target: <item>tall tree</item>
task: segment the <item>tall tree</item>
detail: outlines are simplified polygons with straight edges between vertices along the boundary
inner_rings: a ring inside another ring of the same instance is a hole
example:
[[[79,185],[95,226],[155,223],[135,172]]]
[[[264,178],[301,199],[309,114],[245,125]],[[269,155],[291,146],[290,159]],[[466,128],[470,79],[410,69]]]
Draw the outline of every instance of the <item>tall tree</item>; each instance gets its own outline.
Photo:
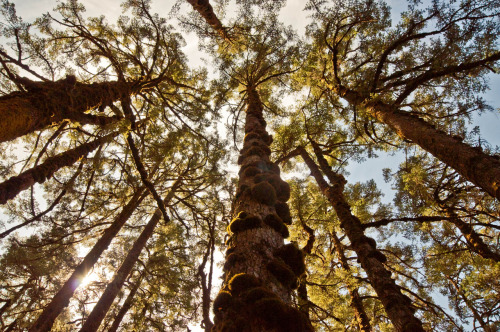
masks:
[[[494,23],[500,9],[496,1],[465,1],[456,7],[443,1],[435,2],[426,10],[413,6],[405,13],[404,20],[395,27],[391,27],[389,7],[383,2],[370,2],[356,1],[326,5],[314,0],[309,2],[308,7],[314,11],[320,25],[314,25],[315,46],[319,50],[317,78],[323,80],[326,88],[330,89],[353,106],[355,110],[389,126],[399,136],[416,144],[459,172],[464,178],[480,187],[494,197],[500,198],[500,161],[480,149],[470,146],[442,131],[447,125],[437,121],[439,113],[448,112],[463,116],[474,109],[483,110],[488,108],[477,94],[484,90],[482,78],[500,58],[500,54],[494,41],[498,35],[498,24]],[[432,90],[431,85],[440,86],[440,91]],[[467,46],[473,37],[475,45]],[[429,123],[425,118],[437,119]],[[349,56],[354,52],[358,52],[356,57]],[[370,122],[370,118],[365,118],[361,121]]]

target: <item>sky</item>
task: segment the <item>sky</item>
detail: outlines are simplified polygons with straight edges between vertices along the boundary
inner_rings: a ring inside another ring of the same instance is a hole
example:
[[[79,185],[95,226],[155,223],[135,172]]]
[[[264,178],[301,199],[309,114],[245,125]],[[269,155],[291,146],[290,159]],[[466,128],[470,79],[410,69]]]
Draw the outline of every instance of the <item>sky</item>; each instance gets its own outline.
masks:
[[[382,175],[382,168],[389,167],[395,169],[404,158],[402,154],[397,154],[393,156],[383,155],[376,159],[372,159],[360,164],[351,161],[349,168],[350,175],[346,176],[350,183],[363,182],[374,179],[385,194],[385,202],[392,200],[393,195],[390,184],[384,183]],[[500,75],[490,75],[491,90],[484,95],[485,99],[497,110],[493,113],[474,117],[471,127],[480,126],[483,137],[493,145],[500,145],[500,115],[499,111],[500,105]],[[280,19],[286,24],[292,25],[298,31],[299,35],[304,35],[305,27],[309,21],[307,14],[303,10],[305,0],[289,0],[286,7],[280,12]],[[54,0],[14,0],[18,13],[25,21],[29,21],[52,9],[58,3]],[[121,13],[120,0],[81,0],[87,9],[88,16],[95,16],[103,15],[112,23]],[[189,57],[190,64],[195,67],[203,64],[201,59],[205,55],[198,50],[197,39],[193,34],[183,34],[187,44],[183,50]],[[153,0],[153,11],[167,17],[174,0]],[[406,10],[406,4],[402,1],[393,0],[388,2],[392,9],[393,23],[398,21],[400,11]],[[182,6],[183,10],[192,10],[191,6],[186,1]],[[202,330],[192,326],[192,331],[200,331]]]

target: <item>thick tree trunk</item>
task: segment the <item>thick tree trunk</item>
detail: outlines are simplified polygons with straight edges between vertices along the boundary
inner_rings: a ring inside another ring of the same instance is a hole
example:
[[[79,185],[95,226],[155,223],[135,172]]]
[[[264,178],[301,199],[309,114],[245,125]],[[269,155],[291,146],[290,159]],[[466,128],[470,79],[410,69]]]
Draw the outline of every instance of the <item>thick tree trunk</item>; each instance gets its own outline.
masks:
[[[454,169],[466,179],[484,190],[492,196],[500,200],[500,160],[483,152],[480,148],[474,148],[437,129],[433,126],[420,118],[412,115],[404,111],[400,111],[397,107],[386,104],[381,101],[372,100],[366,101],[359,95],[354,92],[344,88],[337,89],[341,96],[354,105],[364,105],[367,112],[379,121],[386,124],[394,130],[401,137],[410,140],[440,160]]]
[[[127,296],[127,297],[112,323],[111,327],[108,330],[108,332],[116,332],[123,319],[125,315],[131,307],[132,307],[135,295],[137,292],[139,288],[143,278],[142,275],[141,275],[132,288]]]
[[[95,140],[81,145],[73,149],[69,150],[47,159],[43,163],[16,176],[12,177],[0,184],[0,204],[4,204],[9,200],[17,196],[18,193],[29,188],[36,183],[43,183],[47,179],[51,177],[55,172],[64,167],[70,166],[94,150],[101,145],[111,140],[119,134],[119,132],[114,132],[114,133],[101,137]]]
[[[218,18],[215,14],[209,0],[187,0],[193,7],[206,21],[211,27],[225,39],[227,39],[227,34],[226,30]]]
[[[368,332],[372,331],[369,319],[364,309],[361,298],[359,294],[358,288],[354,286],[347,282],[347,287],[351,300],[350,304],[353,309],[360,331],[364,332]],[[351,269],[345,256],[342,244],[337,236],[334,231],[331,234],[334,241],[334,245],[342,267],[344,270],[350,274],[352,274]]]
[[[61,288],[46,307],[33,325],[28,331],[35,332],[49,331],[57,317],[68,304],[73,294],[83,279],[92,268],[102,254],[107,248],[113,239],[130,217],[140,203],[146,196],[144,187],[141,187],[124,207],[119,215],[115,219],[110,227],[104,233],[80,264],[76,267],[74,271]]]
[[[101,323],[115,299],[136,262],[142,250],[151,236],[162,215],[162,211],[158,208],[148,222],[128,253],[122,264],[110,284],[108,284],[104,292],[81,328],[80,332],[86,332],[97,331]],[[163,201],[164,205],[167,205],[173,197],[181,182],[180,177],[174,184]],[[165,220],[167,223],[169,220]]]
[[[330,187],[325,180],[319,168],[306,151],[305,149],[301,148],[301,155],[307,165],[320,188],[332,205],[340,221],[340,225],[351,242],[352,249],[356,252],[361,265],[368,277],[370,283],[376,292],[396,330],[401,332],[412,331],[424,331],[421,321],[414,316],[415,311],[411,305],[411,301],[408,297],[404,295],[391,277],[391,273],[384,267],[383,263],[386,259],[385,255],[376,249],[376,244],[375,240],[364,235],[364,230],[360,220],[351,213],[350,207],[345,198],[343,193],[343,189],[346,182],[342,175],[336,174]]]
[[[64,79],[54,82],[35,82],[23,78],[23,83],[27,88],[27,92],[16,92],[0,97],[0,142],[8,141],[35,131],[43,129],[54,123],[58,123],[66,119],[86,124],[104,125],[117,121],[118,117],[114,116],[110,117],[90,115],[84,112],[100,107],[105,107],[113,102],[140,91],[140,84],[129,82],[107,82],[88,84],[77,83],[72,75]]]
[[[286,202],[290,194],[288,184],[279,178],[279,168],[269,160],[271,138],[265,129],[266,125],[262,115],[263,107],[257,92],[252,88],[248,88],[244,144],[239,160],[240,168],[239,187],[233,204],[234,218],[228,228],[229,237],[224,268],[225,273],[222,289],[214,301],[215,324],[212,331],[302,331],[313,331],[310,323],[304,315],[291,305],[291,293],[293,288],[297,287],[297,277],[303,274],[304,270],[303,256],[300,250],[291,244],[284,246],[284,237],[288,237],[288,230],[283,221],[290,223],[289,212]]]

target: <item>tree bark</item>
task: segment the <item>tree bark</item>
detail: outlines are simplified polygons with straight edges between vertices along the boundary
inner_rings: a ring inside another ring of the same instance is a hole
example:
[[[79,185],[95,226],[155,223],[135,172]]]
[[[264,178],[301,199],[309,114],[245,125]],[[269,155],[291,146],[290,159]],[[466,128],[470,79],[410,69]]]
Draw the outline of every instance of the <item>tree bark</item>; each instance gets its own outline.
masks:
[[[361,298],[359,294],[358,288],[352,285],[348,281],[347,287],[351,300],[350,304],[353,309],[360,331],[364,332],[368,332],[372,331],[370,321],[364,309]],[[340,261],[341,265],[344,270],[350,274],[352,274],[352,272],[344,253],[343,246],[334,231],[331,234],[334,241],[334,246]]]
[[[8,141],[35,131],[43,129],[54,123],[58,123],[66,119],[85,124],[105,125],[116,121],[120,118],[116,116],[111,117],[90,115],[85,112],[99,107],[103,108],[113,102],[141,91],[141,84],[130,82],[108,82],[85,84],[76,82],[73,75],[55,82],[37,82],[22,78],[22,82],[28,92],[16,92],[0,97],[0,142]]]
[[[474,231],[473,227],[463,221],[450,209],[447,212],[450,217],[449,221],[457,227],[465,238],[470,249],[478,254],[484,258],[493,260],[500,263],[500,254],[493,252],[477,233]]]
[[[136,282],[133,287],[130,291],[125,301],[116,316],[111,326],[108,331],[109,332],[116,332],[123,319],[125,315],[132,306],[134,299],[135,295],[137,292],[139,288],[143,278],[142,275]]]
[[[383,262],[387,259],[376,247],[375,240],[364,235],[364,231],[361,222],[357,217],[353,215],[343,193],[343,189],[346,182],[342,175],[331,172],[330,177],[334,175],[333,182],[329,186],[319,168],[303,147],[300,154],[308,166],[319,187],[332,205],[340,221],[340,225],[349,239],[353,250],[355,251],[362,267],[366,273],[371,284],[383,305],[389,318],[392,322],[396,331],[420,331],[424,331],[421,321],[414,316],[415,311],[411,305],[412,301],[408,297],[404,295],[391,277],[391,273],[384,267]]]
[[[233,204],[234,218],[228,228],[229,237],[224,268],[224,279],[222,290],[214,301],[214,311],[215,315],[213,331],[288,331],[313,331],[309,321],[298,309],[292,307],[291,296],[292,289],[296,287],[297,277],[303,274],[303,269],[296,267],[304,262],[299,249],[294,250],[290,245],[284,246],[284,237],[288,236],[288,230],[281,217],[277,215],[277,206],[280,211],[288,210],[286,203],[289,197],[289,187],[279,176],[279,167],[269,161],[271,138],[265,129],[266,124],[263,118],[263,105],[256,90],[250,86],[247,91],[244,145],[238,161],[241,166],[237,193]],[[294,261],[288,260],[283,254],[288,249],[300,257]]]
[[[43,183],[47,179],[51,177],[55,172],[64,167],[70,166],[103,144],[111,140],[119,134],[119,132],[115,132],[99,138],[95,140],[81,145],[73,149],[69,150],[47,159],[43,163],[16,176],[12,177],[0,184],[0,204],[4,204],[9,200],[17,196],[20,192],[29,188],[36,183]]]
[[[366,101],[362,96],[349,89],[343,87],[334,89],[344,98],[353,105],[363,105],[368,113],[379,121],[386,124],[396,132],[400,137],[410,140],[446,164],[454,169],[466,179],[481,188],[493,197],[500,199],[500,160],[483,152],[480,148],[472,147],[435,128],[435,127],[422,119],[400,110],[395,106],[376,100],[370,100]]]
[[[119,215],[115,219],[112,224],[104,233],[83,260],[77,267],[61,288],[46,307],[30,329],[29,332],[35,332],[50,331],[56,318],[69,303],[70,299],[83,279],[92,268],[102,254],[107,248],[113,239],[127,221],[143,199],[147,196],[144,192],[146,188],[142,187],[137,190],[130,200],[124,207]]]
[[[226,30],[218,18],[215,14],[209,0],[187,0],[193,7],[206,21],[223,39],[228,39]]]
[[[97,331],[102,321],[107,313],[113,302],[138,259],[141,252],[152,235],[155,228],[162,216],[162,211],[158,208],[148,222],[128,253],[119,269],[116,273],[111,283],[108,284],[104,292],[81,328],[80,332],[86,332]],[[167,205],[173,197],[181,182],[181,177],[174,184],[165,198],[162,204]],[[165,220],[165,223],[169,222],[171,220]]]

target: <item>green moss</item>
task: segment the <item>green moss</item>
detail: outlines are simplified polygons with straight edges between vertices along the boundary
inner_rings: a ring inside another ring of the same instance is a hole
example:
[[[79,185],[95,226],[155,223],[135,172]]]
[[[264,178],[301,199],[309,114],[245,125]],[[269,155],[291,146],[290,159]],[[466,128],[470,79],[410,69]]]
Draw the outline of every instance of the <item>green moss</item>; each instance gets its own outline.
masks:
[[[230,253],[226,258],[223,268],[224,271],[229,271],[236,263],[244,260],[244,256],[240,254],[234,253]]]
[[[240,155],[239,156],[237,162],[238,165],[242,165],[243,162],[247,156],[247,155],[242,154]]]
[[[220,291],[213,303],[213,311],[215,314],[226,309],[231,306],[232,302],[232,294],[226,291]]]
[[[255,160],[257,161],[253,161],[242,166],[239,172],[239,175],[243,174],[244,171],[249,167],[256,167],[262,171],[263,172],[265,172],[269,170],[266,162],[262,160]]]
[[[296,276],[292,270],[280,259],[275,259],[269,263],[268,262],[267,268],[272,275],[284,286],[288,288],[292,289],[297,287],[297,280]]]
[[[285,240],[286,239],[290,236],[289,231],[287,226],[283,223],[279,232],[282,236]]]
[[[283,236],[283,238],[288,238],[289,234],[288,228],[287,227],[276,214],[268,214],[264,219],[264,223],[271,227],[272,228]]]
[[[229,248],[225,251],[225,255],[228,256],[234,252],[235,251],[235,247],[231,247]]]
[[[285,323],[288,317],[287,312],[288,312],[286,304],[279,300],[278,298],[273,297],[271,298],[264,298],[259,300],[254,303],[253,308],[256,314],[270,325],[270,326],[275,327]]]
[[[253,139],[259,139],[261,138],[259,134],[255,132],[251,132],[247,134],[246,134],[244,138],[244,142],[246,142]]]
[[[264,223],[266,224],[278,232],[280,232],[283,223],[277,214],[268,214],[264,219]]]
[[[247,185],[241,185],[238,189],[235,197],[236,199],[240,197],[242,195],[248,190],[251,188]]]
[[[376,242],[376,240],[370,237],[364,236],[362,236],[361,238],[361,242],[362,241],[368,242],[371,247],[375,249],[377,245]]]
[[[280,169],[279,165],[278,165],[274,163],[270,162],[269,164],[268,162],[268,169],[272,172],[278,175],[280,175]]]
[[[233,220],[228,227],[228,231],[234,234],[245,231],[251,229],[262,227],[262,222],[260,218],[256,216],[246,216],[245,218],[241,218],[239,215],[237,218],[233,219]]]
[[[257,301],[263,298],[272,298],[277,296],[274,293],[263,287],[257,287],[249,289],[241,294],[243,301],[249,304],[255,303]]]
[[[290,187],[288,183],[282,180],[279,187],[279,189],[277,192],[277,198],[281,201],[285,202],[289,200],[291,192],[290,191]]]
[[[254,166],[246,167],[243,173],[245,177],[249,177],[254,176],[261,173],[262,171],[258,168]]]
[[[228,284],[231,292],[234,296],[237,296],[243,292],[249,289],[257,287],[261,285],[261,281],[254,276],[246,273],[241,273],[233,276]]]
[[[252,146],[246,151],[245,152],[245,156],[249,156],[256,155],[260,157],[264,157],[266,154],[266,152],[260,147],[256,146]]]
[[[275,209],[277,214],[285,224],[290,225],[292,222],[292,220],[289,207],[288,204],[287,204],[283,202],[277,202],[275,205]]]
[[[257,183],[265,181],[269,182],[275,190],[276,194],[278,200],[285,202],[290,198],[290,188],[289,184],[281,179],[279,175],[272,172],[266,172],[256,176],[254,179],[254,182]]]
[[[250,216],[246,211],[240,211],[237,216],[237,218],[244,219]]]
[[[368,257],[372,257],[376,259],[382,263],[385,263],[387,261],[387,257],[381,252],[378,250],[372,250],[368,256]]]
[[[260,203],[272,206],[276,203],[276,193],[272,185],[265,181],[253,185],[251,189],[253,198],[259,202]]]
[[[283,260],[290,268],[296,276],[302,275],[305,271],[305,265],[303,252],[294,244],[290,243],[283,246],[278,249],[275,253],[275,255]]]

